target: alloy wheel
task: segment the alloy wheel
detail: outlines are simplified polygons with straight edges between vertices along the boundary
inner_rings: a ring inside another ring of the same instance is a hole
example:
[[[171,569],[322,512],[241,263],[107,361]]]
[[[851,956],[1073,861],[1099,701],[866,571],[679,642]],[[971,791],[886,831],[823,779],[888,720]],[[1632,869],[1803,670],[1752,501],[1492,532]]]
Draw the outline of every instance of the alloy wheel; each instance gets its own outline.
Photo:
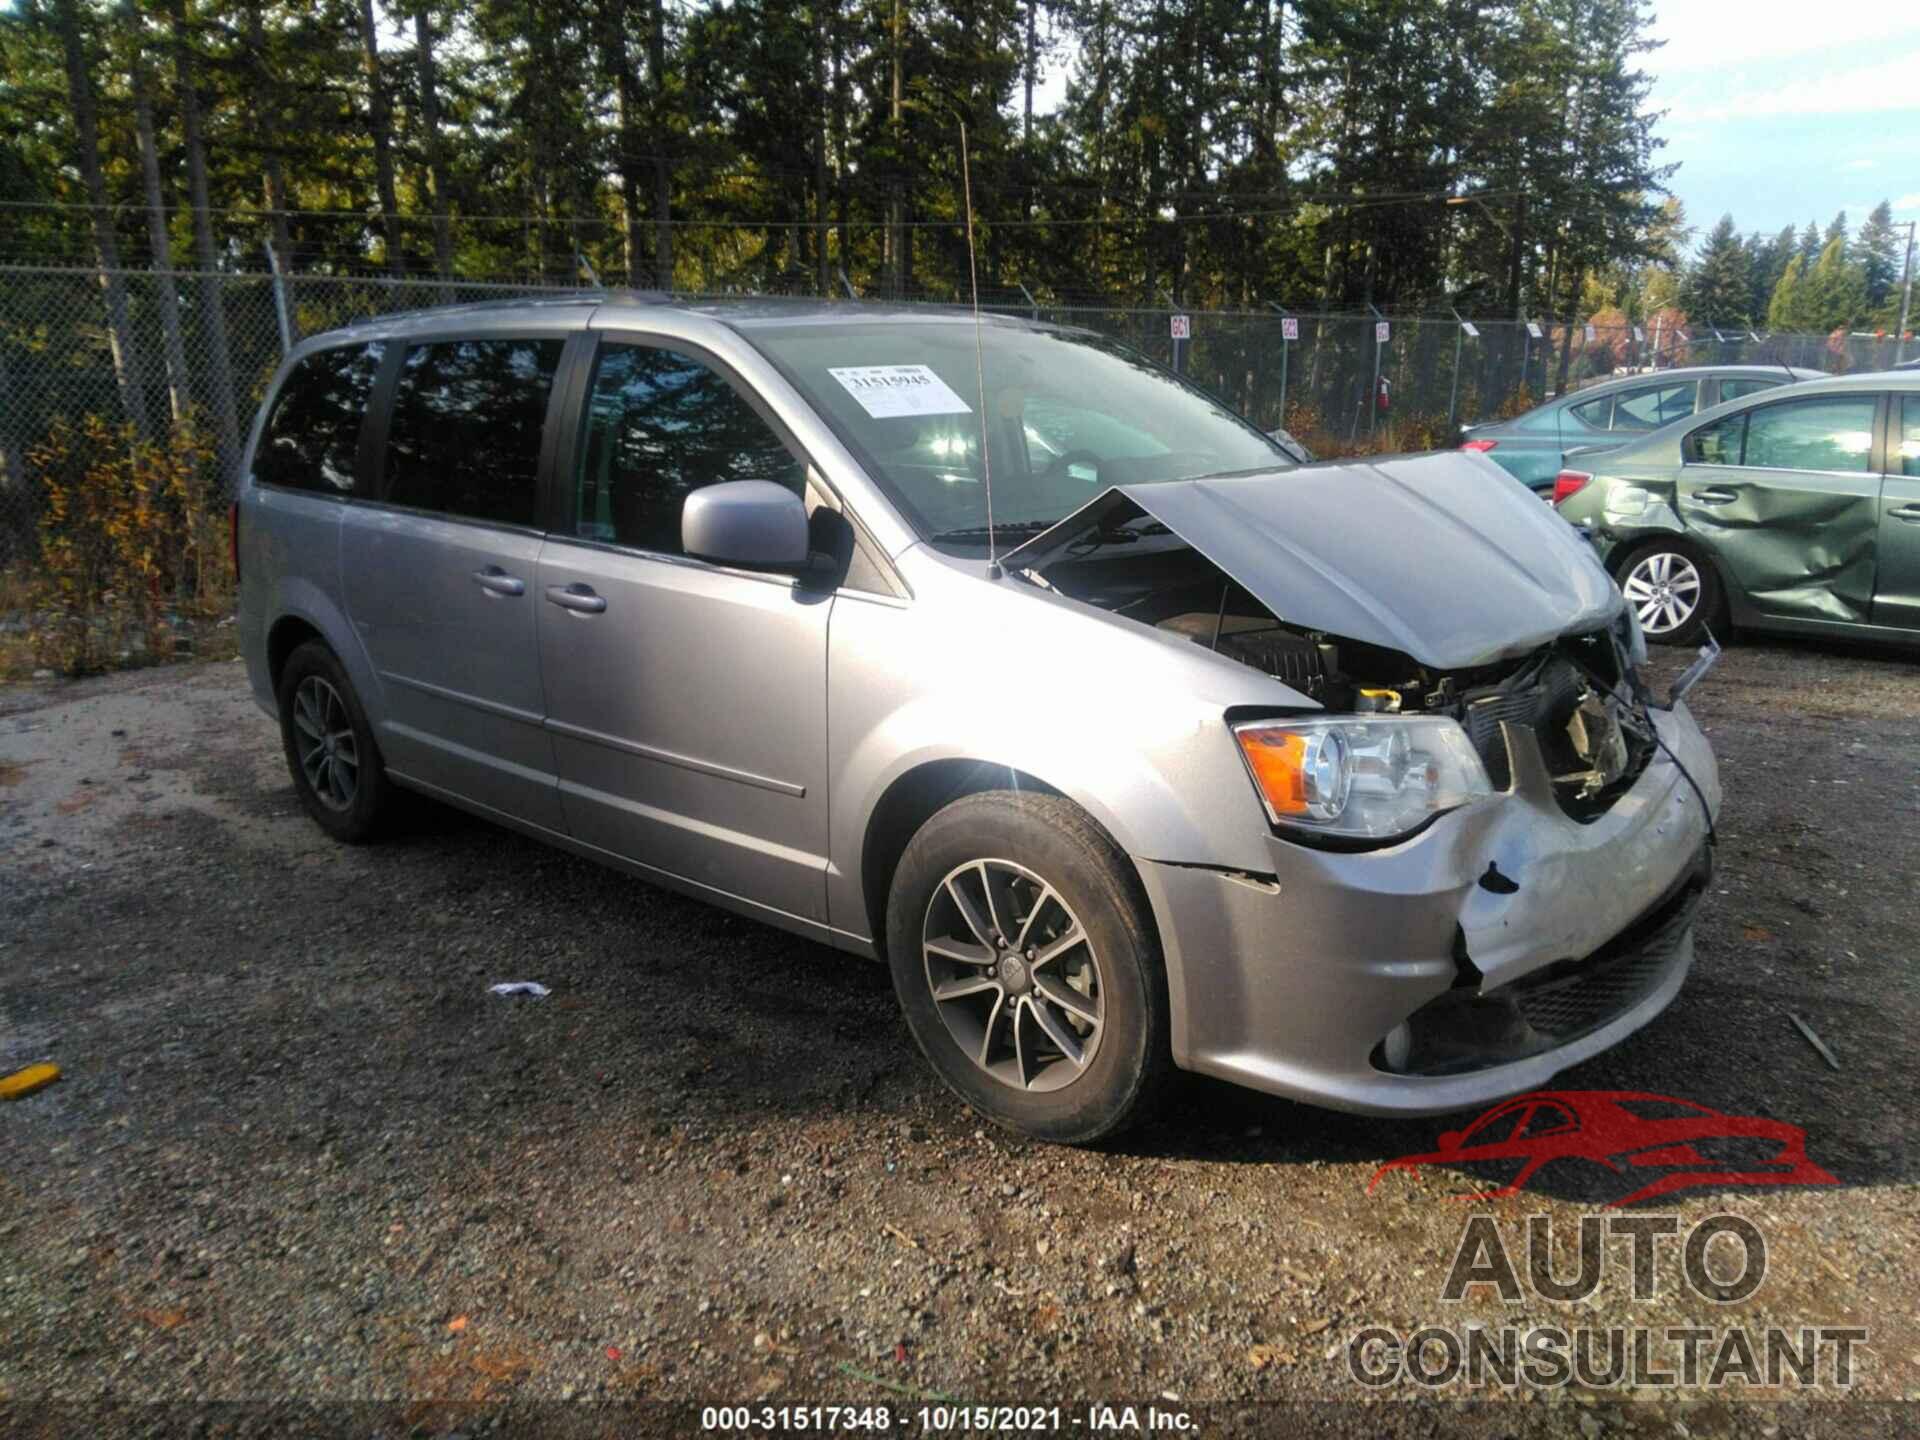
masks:
[[[936,1009],[953,1040],[975,1065],[1001,1083],[1021,1091],[1051,1092],[1074,1082],[1092,1062],[1101,1040],[1105,1008],[1099,957],[1083,924],[1053,886],[1024,866],[1002,859],[980,859],[961,865],[947,875],[929,901],[923,927],[924,970]]]
[[[360,760],[349,711],[337,690],[320,675],[308,675],[294,691],[293,720],[296,753],[301,771],[314,795],[331,810],[346,811],[352,807],[358,789]]]
[[[1664,635],[1679,629],[1692,618],[1700,603],[1702,592],[1702,578],[1695,564],[1686,555],[1671,551],[1657,551],[1647,555],[1631,568],[1621,587],[1626,599],[1635,607],[1643,632],[1650,636]]]

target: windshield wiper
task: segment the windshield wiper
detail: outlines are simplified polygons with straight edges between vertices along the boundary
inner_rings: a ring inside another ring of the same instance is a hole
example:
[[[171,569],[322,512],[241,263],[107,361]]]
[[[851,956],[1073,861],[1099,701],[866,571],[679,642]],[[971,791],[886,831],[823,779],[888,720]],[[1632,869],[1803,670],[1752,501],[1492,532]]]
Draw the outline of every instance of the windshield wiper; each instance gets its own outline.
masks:
[[[997,523],[990,528],[985,526],[967,527],[940,532],[930,537],[931,543],[976,539],[984,541],[991,536],[1039,534],[1053,527],[1058,521],[1031,520],[1015,522]]]

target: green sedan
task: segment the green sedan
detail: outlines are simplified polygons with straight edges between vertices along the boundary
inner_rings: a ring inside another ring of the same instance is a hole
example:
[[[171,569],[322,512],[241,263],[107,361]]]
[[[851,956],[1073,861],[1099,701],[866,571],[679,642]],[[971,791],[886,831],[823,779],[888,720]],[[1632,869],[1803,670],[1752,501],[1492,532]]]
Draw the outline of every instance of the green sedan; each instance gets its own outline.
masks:
[[[1598,456],[1574,455],[1555,481],[1555,502],[1564,517],[1584,530],[1630,601],[1649,640],[1683,645],[1726,625],[1765,630],[1920,643],[1920,373],[1887,371],[1810,382],[1720,405]]]
[[[1554,476],[1573,451],[1609,448],[1634,442],[1643,434],[1722,403],[1798,381],[1820,378],[1822,372],[1779,365],[1731,365],[1681,368],[1635,374],[1590,385],[1547,402],[1515,418],[1465,427],[1462,448],[1483,453],[1521,482],[1541,493],[1551,490]]]

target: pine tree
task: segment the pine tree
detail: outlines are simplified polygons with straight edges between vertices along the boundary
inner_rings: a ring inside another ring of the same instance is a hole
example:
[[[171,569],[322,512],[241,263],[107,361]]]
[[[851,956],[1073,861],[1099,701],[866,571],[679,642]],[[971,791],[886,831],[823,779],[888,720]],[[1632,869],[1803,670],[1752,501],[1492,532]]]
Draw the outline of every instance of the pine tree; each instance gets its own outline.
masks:
[[[1869,311],[1876,311],[1883,306],[1901,277],[1904,236],[1895,230],[1890,203],[1884,199],[1872,211],[1860,230],[1854,248],[1864,270],[1866,306]]]
[[[1824,331],[1853,327],[1864,319],[1866,311],[1866,281],[1864,268],[1847,256],[1844,237],[1836,235],[1826,243],[1806,282],[1808,308],[1817,330]]]
[[[1751,313],[1750,261],[1730,214],[1723,216],[1709,235],[1684,282],[1680,296],[1682,308],[1699,321],[1718,328],[1737,328],[1747,326]]]
[[[1817,223],[1810,219],[1801,234],[1797,253],[1802,261],[1803,269],[1809,270],[1817,261],[1823,243]]]
[[[1771,299],[1797,249],[1797,237],[1793,226],[1789,226],[1769,239],[1754,234],[1747,244],[1753,260],[1750,278],[1750,315],[1756,320],[1770,316]]]
[[[1766,314],[1768,330],[1778,333],[1804,333],[1817,328],[1807,309],[1807,298],[1804,292],[1805,268],[1797,252],[1790,258],[1784,271],[1772,291]]]

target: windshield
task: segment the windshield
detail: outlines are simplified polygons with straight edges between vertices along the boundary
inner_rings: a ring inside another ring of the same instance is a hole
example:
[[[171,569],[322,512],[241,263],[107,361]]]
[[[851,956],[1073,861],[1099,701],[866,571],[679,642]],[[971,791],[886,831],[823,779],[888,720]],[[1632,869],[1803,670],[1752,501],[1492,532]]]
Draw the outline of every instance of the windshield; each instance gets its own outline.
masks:
[[[1271,440],[1208,396],[1134,352],[1094,336],[985,323],[977,360],[973,321],[957,318],[902,323],[754,325],[741,332],[779,367],[862,458],[910,524],[933,543],[957,552],[985,551],[987,515],[980,453],[983,428],[987,435],[996,537],[1005,545],[1049,527],[1110,486],[1289,466],[1293,463]],[[987,423],[982,427],[978,372],[984,370]]]

